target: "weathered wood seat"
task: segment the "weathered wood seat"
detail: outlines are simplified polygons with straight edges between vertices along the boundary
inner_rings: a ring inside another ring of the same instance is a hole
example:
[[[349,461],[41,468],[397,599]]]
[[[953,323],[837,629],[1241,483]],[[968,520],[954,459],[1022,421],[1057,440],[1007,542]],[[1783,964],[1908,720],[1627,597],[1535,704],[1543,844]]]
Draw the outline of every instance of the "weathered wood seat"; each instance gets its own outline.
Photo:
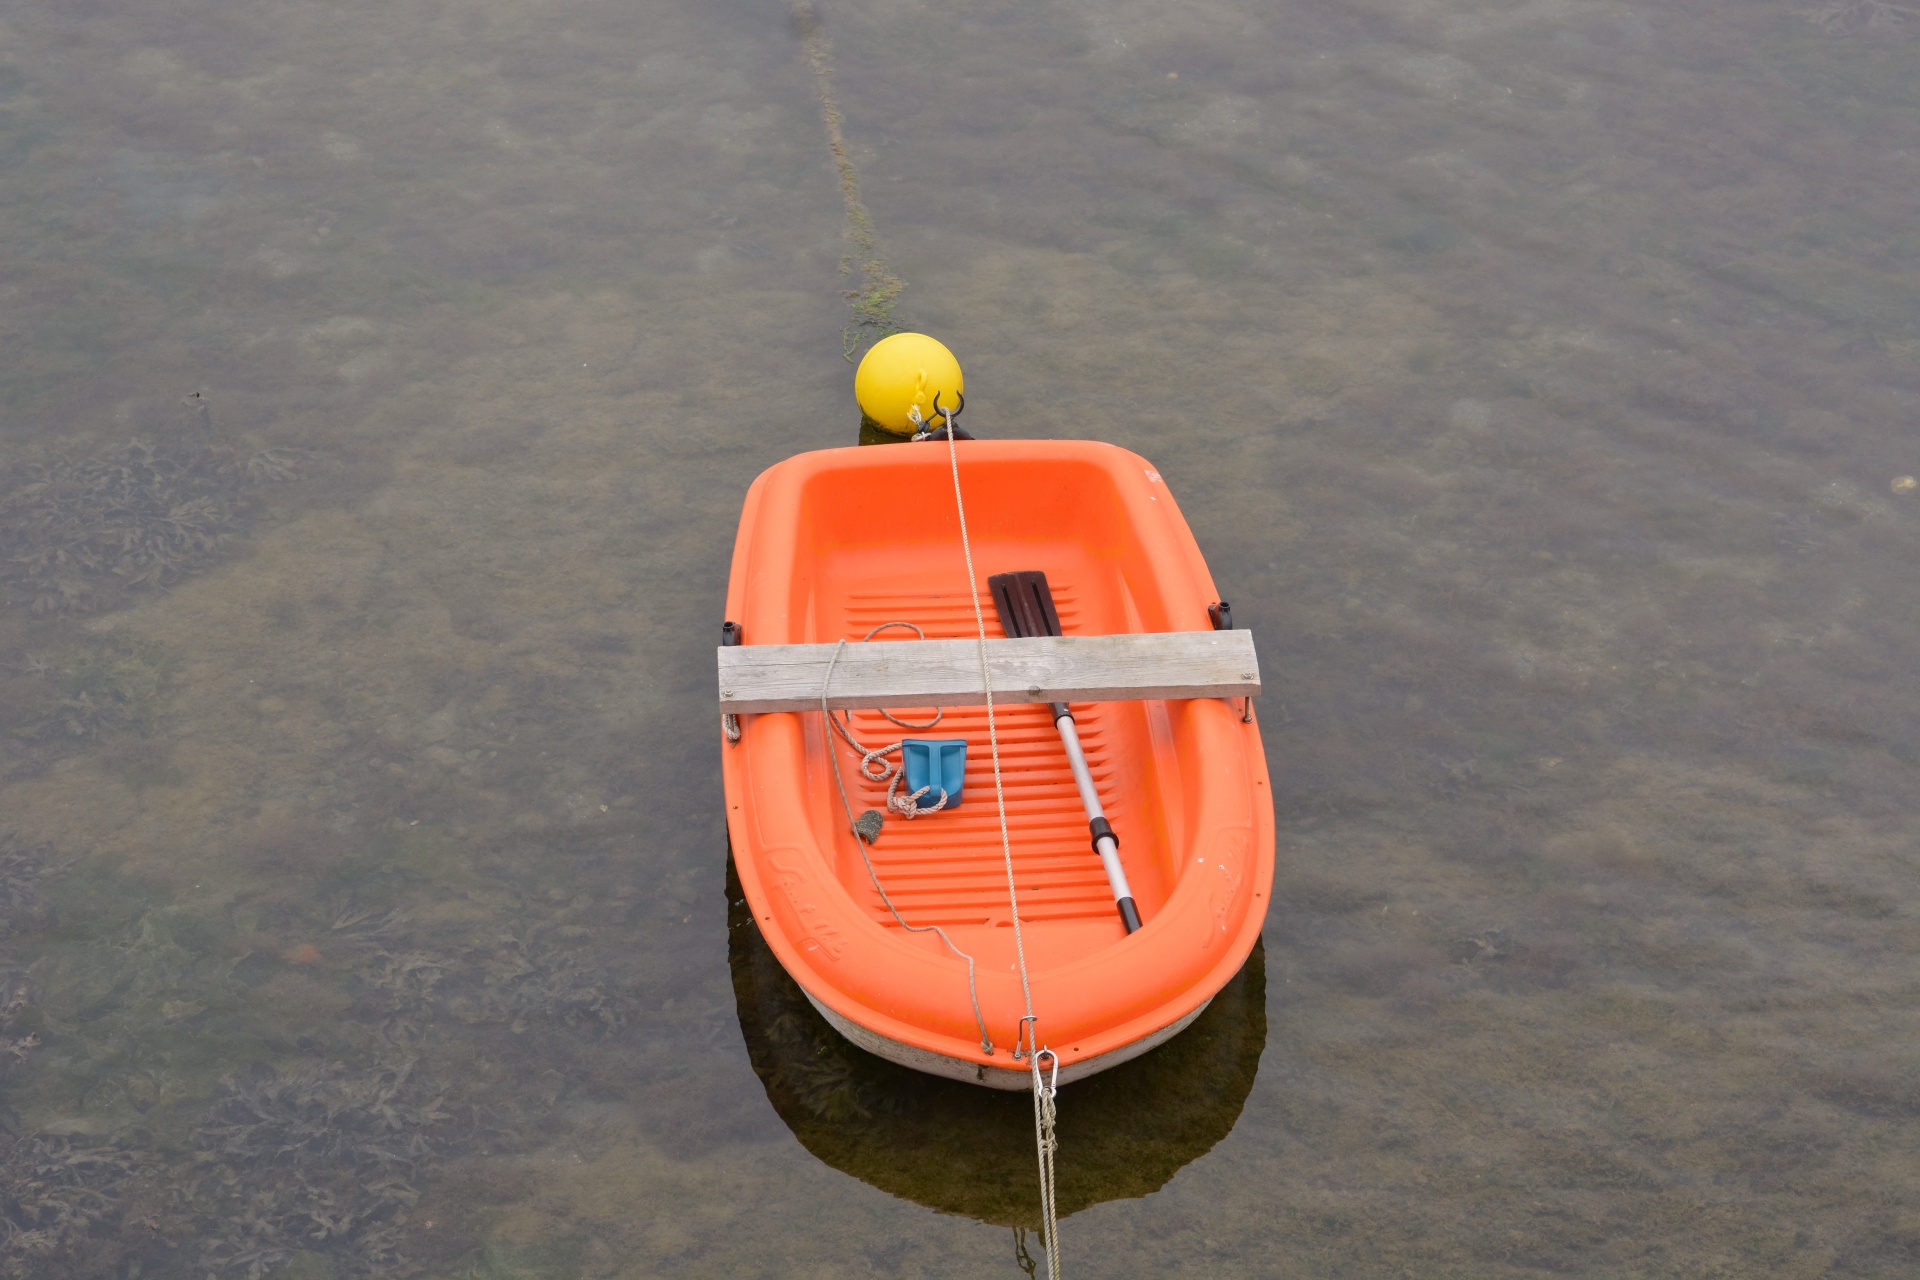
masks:
[[[1259,670],[1251,632],[1243,630],[987,639],[987,662],[996,703],[1040,703],[1236,697],[1260,693]],[[982,705],[985,701],[980,678],[978,641],[970,639],[846,643],[836,661],[832,644],[735,646],[718,648],[719,700],[721,713],[740,714],[818,710],[830,659],[834,663],[826,703],[835,709]]]

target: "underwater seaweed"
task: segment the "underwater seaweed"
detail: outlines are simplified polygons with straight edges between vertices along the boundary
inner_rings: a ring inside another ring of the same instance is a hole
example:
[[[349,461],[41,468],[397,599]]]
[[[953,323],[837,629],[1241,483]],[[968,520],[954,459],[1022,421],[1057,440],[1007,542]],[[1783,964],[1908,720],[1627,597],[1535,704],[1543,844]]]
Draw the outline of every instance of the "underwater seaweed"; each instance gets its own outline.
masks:
[[[568,942],[578,940],[560,933],[568,927],[535,921],[480,943],[417,936],[405,930],[409,917],[397,911],[375,913],[350,904],[341,907],[330,929],[338,939],[361,952],[350,968],[365,997],[384,1018],[383,1031],[391,1041],[412,1043],[443,1014],[467,1025],[504,1024],[518,1032],[540,1022],[612,1032],[631,1019],[630,999],[614,976],[585,960]]]
[[[1831,35],[1844,36],[1867,32],[1904,32],[1915,19],[1920,19],[1920,8],[1889,3],[1884,0],[1829,0],[1829,2],[1804,12],[1804,17]]]
[[[205,1095],[181,1097],[196,1113],[166,1139],[167,1121],[151,1111],[163,1090],[140,1067],[164,1058],[161,1042],[187,1035],[206,1043],[232,1031],[183,1029],[200,1015],[245,1017],[246,986],[232,978],[219,929],[191,912],[136,902],[128,919],[109,885],[97,894],[104,924],[76,942],[0,964],[0,1083],[15,1100],[44,1096],[48,1074],[105,1084],[90,1090],[80,1118],[112,1136],[85,1138],[44,1131],[19,1136],[20,1117],[5,1113],[12,1136],[0,1138],[0,1277],[261,1276],[317,1254],[336,1277],[411,1274],[399,1242],[424,1180],[467,1136],[424,1068],[377,1048],[347,1061],[315,1060],[278,1071],[258,1060],[207,1083]],[[39,914],[53,850],[0,837],[0,921],[14,928]],[[341,936],[382,937],[405,916],[347,910],[335,916]],[[76,909],[75,930],[87,930],[87,912]],[[38,1053],[43,1033],[55,1052]]]
[[[287,483],[299,478],[302,451],[278,448],[261,451],[247,458],[241,465],[241,473],[248,483]]]
[[[500,936],[489,949],[476,949],[470,956],[478,980],[452,1008],[464,1020],[502,1021],[518,1026],[530,1018],[550,1019],[567,1026],[596,1025],[610,1031],[626,1022],[626,1014],[609,978],[568,949],[545,940],[537,927]]]
[[[15,1030],[22,1017],[34,1004],[31,986],[22,975],[12,974],[0,980],[0,994],[4,994],[4,1003],[0,1003],[0,1083],[6,1080],[11,1068],[25,1060],[40,1044],[40,1037],[35,1031],[16,1036]]]
[[[445,1093],[420,1079],[412,1059],[355,1070],[336,1062],[281,1074],[264,1065],[227,1077],[194,1138],[200,1168],[189,1191],[206,1225],[201,1261],[214,1271],[256,1278],[288,1264],[299,1253],[319,1253],[344,1274],[408,1274],[397,1240],[420,1196],[418,1186],[444,1153]]]
[[[0,469],[0,605],[24,605],[37,615],[98,610],[127,590],[143,585],[162,587],[209,564],[227,540],[244,531],[244,489],[298,477],[299,453],[279,448],[243,457],[230,450],[191,440],[152,442],[138,438],[85,459],[59,455],[47,461]]]
[[[44,917],[46,908],[40,896],[40,886],[43,879],[58,872],[49,866],[53,846],[46,844],[26,844],[14,833],[0,834],[0,939],[8,936]]]
[[[250,945],[191,909],[117,897],[111,881],[68,921],[70,929],[38,954],[0,955],[0,1081],[30,1115],[42,1113],[51,1075],[97,1080],[81,1115],[99,1135],[83,1141],[40,1131],[0,1149],[0,1185],[20,1205],[0,1241],[0,1280],[16,1275],[258,1277],[317,1268],[336,1277],[414,1274],[415,1211],[446,1157],[522,1142],[534,1127],[510,1087],[449,1072],[449,1063],[469,1062],[467,1027],[573,1027],[601,1036],[629,1020],[628,989],[593,963],[570,906],[523,902],[529,913],[488,931],[424,927],[400,907],[364,905],[351,896],[316,903],[306,918],[322,940],[324,963],[357,988],[358,1016],[376,1035],[363,1051],[304,1047],[304,1062],[263,1062],[281,1033],[251,1019],[250,986],[229,955]],[[0,836],[0,925],[16,931],[46,910],[45,878],[56,871],[53,848]],[[230,1037],[248,1064],[196,1085],[175,1075],[164,1098],[148,1067],[170,1042],[207,1035]],[[517,1085],[551,1065],[545,1036],[517,1040],[538,1063],[504,1075]],[[558,1095],[543,1075],[538,1113],[549,1114]],[[268,959],[245,973],[270,972]]]
[[[91,1142],[70,1136],[37,1135],[21,1137],[0,1133],[0,1276],[7,1280],[90,1276],[119,1273],[131,1253],[123,1232],[126,1215],[123,1208],[137,1179],[154,1160],[150,1154],[124,1144]]]
[[[26,845],[13,833],[0,834],[0,944],[44,923],[52,913],[40,894],[41,881],[59,870],[48,866],[53,851],[49,844]],[[24,972],[11,967],[0,972],[0,1083],[5,1083],[12,1072],[40,1043],[38,1032],[21,1030],[18,1024],[35,1002],[33,989]]]
[[[167,686],[167,665],[156,649],[108,637],[79,646],[56,662],[39,656],[28,661],[28,672],[41,678],[49,688],[39,706],[28,710],[14,736],[33,742],[89,742],[112,732],[147,730],[158,711]]]

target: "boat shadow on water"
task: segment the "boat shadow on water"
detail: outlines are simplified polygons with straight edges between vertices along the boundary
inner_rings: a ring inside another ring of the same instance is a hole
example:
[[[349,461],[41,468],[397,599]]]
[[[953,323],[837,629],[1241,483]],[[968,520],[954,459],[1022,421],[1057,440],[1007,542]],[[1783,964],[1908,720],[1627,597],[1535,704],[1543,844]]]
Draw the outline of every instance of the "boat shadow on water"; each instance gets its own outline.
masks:
[[[750,1060],[778,1116],[819,1160],[876,1188],[940,1211],[1014,1228],[1037,1227],[1038,1194],[1031,1098],[926,1075],[874,1056],[848,1042],[825,1021],[778,962],[754,922],[729,857],[727,880],[730,965],[738,1015]],[[1062,1089],[1059,1126],[1058,1204],[1062,1217],[1102,1202],[1149,1195],[1231,1133],[1250,1092],[1266,1040],[1264,946],[1258,940],[1244,966],[1188,1029],[1144,1056]]]

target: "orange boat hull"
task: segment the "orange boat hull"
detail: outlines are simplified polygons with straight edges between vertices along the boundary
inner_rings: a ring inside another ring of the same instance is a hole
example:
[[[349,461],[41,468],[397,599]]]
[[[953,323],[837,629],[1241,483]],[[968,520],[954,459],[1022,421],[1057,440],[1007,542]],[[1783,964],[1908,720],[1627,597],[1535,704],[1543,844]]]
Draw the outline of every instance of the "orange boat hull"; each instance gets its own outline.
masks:
[[[1058,1054],[1063,1083],[1128,1060],[1179,1032],[1241,967],[1259,934],[1270,896],[1274,857],[1273,809],[1260,736],[1236,699],[1075,704],[1072,710],[1144,924],[1126,935],[1089,837],[1085,814],[1047,707],[1010,702],[1001,694],[995,704],[1022,931],[1040,1042]],[[912,926],[937,925],[976,963],[974,985],[993,1050],[983,1050],[965,964],[931,934],[902,930],[874,888],[837,796],[827,752],[836,749],[853,809],[884,808],[884,785],[869,783],[818,712],[741,716],[741,741],[722,746],[729,838],[746,901],[774,954],[830,1022],[861,1047],[920,1070],[1000,1088],[1027,1089],[1031,1074],[1012,1055],[1024,1011],[983,708],[952,709],[925,735],[969,740],[963,805],[911,821],[893,815],[867,856],[899,913]],[[760,475],[745,499],[726,604],[747,645],[857,642],[881,622],[913,622],[931,639],[975,635],[946,446],[927,445],[821,451],[789,459]],[[988,636],[1000,635],[985,579],[994,572],[1046,571],[1066,635],[1207,630],[1217,593],[1192,535],[1164,482],[1144,458],[1095,442],[969,441],[956,446]],[[908,734],[875,711],[852,712],[854,736],[875,747]],[[929,708],[893,708],[902,719],[925,722]],[[898,628],[875,636],[873,643],[914,636]]]

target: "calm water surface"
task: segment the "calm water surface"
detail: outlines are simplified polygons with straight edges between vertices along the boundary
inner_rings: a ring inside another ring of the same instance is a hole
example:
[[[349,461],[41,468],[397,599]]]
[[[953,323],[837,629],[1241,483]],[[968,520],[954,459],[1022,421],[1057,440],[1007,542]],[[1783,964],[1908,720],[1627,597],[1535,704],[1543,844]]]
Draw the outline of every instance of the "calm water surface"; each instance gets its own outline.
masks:
[[[1449,0],[965,3],[827,0],[820,8],[851,152],[909,323],[942,336],[966,363],[975,433],[1107,438],[1156,461],[1262,653],[1281,846],[1276,906],[1235,1010],[1183,1059],[1063,1098],[1070,1276],[1898,1276],[1920,1270],[1920,681],[1920,497],[1897,481],[1920,467],[1920,11],[1875,0]],[[838,1057],[730,927],[710,656],[740,496],[765,465],[853,438],[842,206],[804,53],[782,2],[26,0],[0,19],[0,726],[0,1276],[1018,1276],[1027,1136],[1003,1114]]]

